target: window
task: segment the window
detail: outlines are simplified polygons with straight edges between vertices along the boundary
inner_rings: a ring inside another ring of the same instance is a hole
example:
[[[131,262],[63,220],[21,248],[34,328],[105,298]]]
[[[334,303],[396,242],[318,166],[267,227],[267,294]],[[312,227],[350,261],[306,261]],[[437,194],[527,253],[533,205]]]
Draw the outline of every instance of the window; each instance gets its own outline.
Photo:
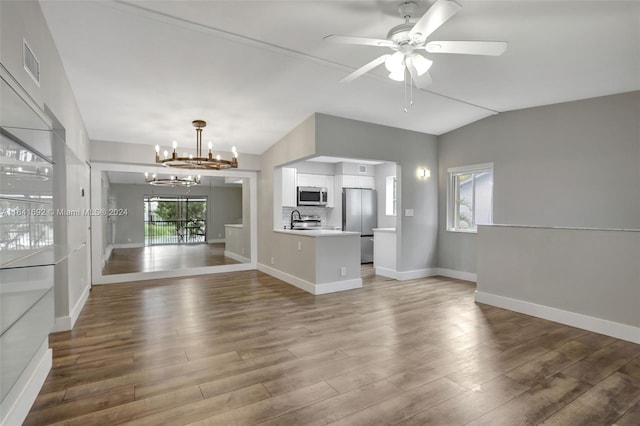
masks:
[[[387,216],[396,216],[397,202],[397,180],[396,176],[386,176],[386,199],[385,212]]]
[[[201,243],[206,242],[206,221],[207,198],[197,196],[193,197],[175,196],[144,196],[144,223],[145,245]]]
[[[448,203],[447,230],[459,232],[477,232],[477,224],[492,224],[492,200],[493,178],[493,163],[486,163],[477,165],[448,169]]]

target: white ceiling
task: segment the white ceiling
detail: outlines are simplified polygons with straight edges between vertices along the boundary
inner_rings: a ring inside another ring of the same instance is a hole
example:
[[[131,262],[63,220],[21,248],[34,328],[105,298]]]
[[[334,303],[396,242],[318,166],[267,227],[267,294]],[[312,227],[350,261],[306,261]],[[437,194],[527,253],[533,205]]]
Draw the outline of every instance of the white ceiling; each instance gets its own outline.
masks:
[[[427,91],[413,89],[414,107],[407,113],[403,112],[403,85],[385,78],[384,67],[351,83],[338,83],[343,76],[385,52],[383,48],[322,43],[322,38],[330,33],[385,38],[388,29],[402,22],[396,12],[399,1],[368,0],[348,1],[139,1],[135,2],[43,0],[41,4],[92,139],[168,146],[174,138],[190,149],[196,142],[191,122],[195,118],[209,121],[202,138],[214,142],[214,149],[227,150],[234,144],[241,153],[260,154],[314,112],[319,112],[439,135],[497,112],[640,89],[640,1],[481,1],[459,0],[462,10],[433,34],[429,40],[503,40],[509,43],[508,51],[501,57],[431,54],[433,83]],[[421,13],[431,2],[421,1]]]

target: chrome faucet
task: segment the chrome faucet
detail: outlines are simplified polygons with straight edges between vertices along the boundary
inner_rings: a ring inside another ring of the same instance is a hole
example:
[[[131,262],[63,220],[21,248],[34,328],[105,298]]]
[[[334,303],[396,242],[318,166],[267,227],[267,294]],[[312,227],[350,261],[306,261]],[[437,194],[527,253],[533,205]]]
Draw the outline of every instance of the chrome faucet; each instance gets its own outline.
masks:
[[[298,215],[298,220],[301,220],[301,215],[300,211],[296,209],[291,212],[290,221],[290,229],[293,229],[294,217],[294,213],[297,213]]]

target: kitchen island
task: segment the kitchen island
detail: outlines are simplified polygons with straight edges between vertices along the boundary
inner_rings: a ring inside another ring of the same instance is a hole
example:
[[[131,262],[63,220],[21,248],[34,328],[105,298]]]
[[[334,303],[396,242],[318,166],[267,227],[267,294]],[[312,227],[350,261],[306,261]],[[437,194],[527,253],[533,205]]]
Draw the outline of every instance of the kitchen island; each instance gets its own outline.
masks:
[[[356,232],[347,232],[329,229],[298,230],[292,229],[273,230],[273,247],[277,247],[278,251],[273,253],[268,257],[269,265],[260,264],[260,269],[267,273],[304,290],[316,295],[353,289],[362,287],[362,281],[360,271],[360,234]]]

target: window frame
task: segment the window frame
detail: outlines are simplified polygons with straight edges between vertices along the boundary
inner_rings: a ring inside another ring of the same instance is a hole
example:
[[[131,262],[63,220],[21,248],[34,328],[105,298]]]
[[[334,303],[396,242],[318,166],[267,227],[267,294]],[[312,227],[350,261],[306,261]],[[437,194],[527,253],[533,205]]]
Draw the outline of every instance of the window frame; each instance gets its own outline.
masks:
[[[475,188],[476,182],[476,175],[482,173],[490,172],[495,178],[493,162],[465,166],[455,167],[447,169],[447,212],[446,231],[450,232],[467,233],[477,233],[476,214],[476,192]],[[473,227],[468,229],[455,228],[455,218],[458,213],[458,202],[459,194],[458,185],[455,184],[456,176],[464,175],[467,174],[474,174],[472,184],[472,221]],[[492,185],[490,199],[490,223],[493,223],[493,187]]]

